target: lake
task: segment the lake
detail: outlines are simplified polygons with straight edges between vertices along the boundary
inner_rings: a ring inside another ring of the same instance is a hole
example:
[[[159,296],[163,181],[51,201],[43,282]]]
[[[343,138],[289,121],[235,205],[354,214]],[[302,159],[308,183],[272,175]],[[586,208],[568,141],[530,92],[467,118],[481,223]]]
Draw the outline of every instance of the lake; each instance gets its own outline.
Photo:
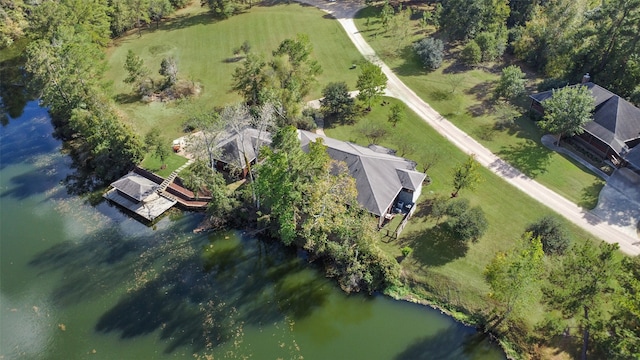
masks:
[[[433,309],[380,296],[347,295],[294,251],[273,243],[257,240],[239,231],[199,234],[191,233],[202,219],[202,214],[173,211],[151,228],[143,225],[105,201],[91,207],[83,198],[69,194],[61,181],[73,171],[70,159],[61,152],[62,144],[51,136],[52,128],[47,112],[35,102],[28,102],[21,117],[11,119],[0,131],[0,359],[199,359],[222,358],[293,359],[505,359],[502,351],[473,328],[462,325]]]

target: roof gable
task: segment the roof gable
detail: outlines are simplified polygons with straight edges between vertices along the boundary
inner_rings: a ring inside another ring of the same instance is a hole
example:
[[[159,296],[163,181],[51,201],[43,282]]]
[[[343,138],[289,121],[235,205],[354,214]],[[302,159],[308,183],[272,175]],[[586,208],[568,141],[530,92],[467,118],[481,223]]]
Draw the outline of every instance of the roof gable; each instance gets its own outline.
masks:
[[[228,131],[216,145],[216,147],[220,152],[218,159],[228,164],[232,164],[241,168],[246,168],[245,156],[249,163],[257,158],[258,145],[267,145],[271,143],[271,137],[269,133],[265,131],[261,133],[257,129],[246,127],[239,133]]]
[[[299,136],[303,150],[308,151],[309,143],[321,137],[329,155],[333,160],[346,162],[350,174],[356,181],[356,186],[358,193],[357,201],[365,208],[372,213],[379,216],[383,215],[403,188],[414,191],[419,188],[427,175],[423,173],[415,171],[415,162],[383,152],[378,152],[379,148],[369,148],[323,136],[303,130],[298,130]]]
[[[584,130],[607,144],[614,150],[619,153],[624,152],[628,147],[628,143],[633,140],[640,138],[640,110],[632,104],[610,91],[591,82],[583,84],[576,84],[570,86],[585,86],[590,90],[594,100],[595,108],[593,114],[593,120],[584,125]],[[553,90],[551,90],[529,96],[533,99],[541,103],[553,96]]]
[[[146,178],[132,172],[117,180],[110,185],[121,192],[138,201],[142,201],[158,189],[159,185]]]

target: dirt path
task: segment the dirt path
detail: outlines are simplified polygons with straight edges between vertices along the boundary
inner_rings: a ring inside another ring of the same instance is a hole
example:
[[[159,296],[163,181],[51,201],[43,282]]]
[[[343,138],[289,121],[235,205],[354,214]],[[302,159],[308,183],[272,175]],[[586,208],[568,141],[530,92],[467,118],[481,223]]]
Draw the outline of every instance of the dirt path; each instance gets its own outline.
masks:
[[[360,1],[349,0],[334,2],[319,0],[297,0],[317,7],[333,15],[340,23],[356,47],[362,54],[366,58],[380,66],[388,78],[387,94],[401,100],[431,126],[448,140],[466,153],[476,155],[476,159],[483,165],[502,178],[534,199],[549,207],[573,223],[589,232],[593,235],[609,243],[618,243],[622,251],[630,255],[640,255],[640,238],[624,232],[590,212],[585,210],[530,178],[499,158],[468,135],[456,127],[433,109],[402,82],[391,70],[387,65],[382,62],[357,29],[353,20],[354,15],[364,6]]]

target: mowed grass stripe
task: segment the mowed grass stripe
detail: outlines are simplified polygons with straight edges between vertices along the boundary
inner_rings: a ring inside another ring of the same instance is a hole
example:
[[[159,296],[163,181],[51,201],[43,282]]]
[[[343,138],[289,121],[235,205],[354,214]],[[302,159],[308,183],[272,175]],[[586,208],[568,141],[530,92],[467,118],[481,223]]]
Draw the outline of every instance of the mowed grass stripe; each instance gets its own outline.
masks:
[[[301,33],[309,36],[314,48],[312,55],[322,66],[323,72],[318,78],[318,83],[312,90],[309,99],[317,98],[326,84],[335,81],[345,81],[351,88],[355,87],[358,72],[348,70],[352,63],[362,58],[350,41],[337,21],[325,18],[323,12],[314,8],[293,4],[267,7],[255,6],[246,13],[220,21],[213,20],[208,14],[198,14],[161,25],[159,30],[145,31],[141,38],[134,34],[118,41],[117,46],[108,51],[110,69],[106,77],[113,82],[114,95],[122,97],[131,93],[131,86],[123,82],[126,75],[122,68],[129,48],[141,57],[156,79],[161,80],[158,71],[162,57],[175,56],[178,63],[180,78],[199,82],[203,87],[202,95],[194,100],[194,104],[212,107],[240,101],[240,97],[231,91],[232,73],[242,63],[225,61],[233,56],[233,49],[238,47],[246,40],[251,46],[252,52],[262,54],[267,62],[271,59],[271,54],[283,39],[292,38]],[[120,103],[120,108],[125,120],[140,134],[147,133],[154,125],[164,129],[171,138],[181,136],[181,123],[185,116],[184,112],[173,104],[143,104],[137,101]]]

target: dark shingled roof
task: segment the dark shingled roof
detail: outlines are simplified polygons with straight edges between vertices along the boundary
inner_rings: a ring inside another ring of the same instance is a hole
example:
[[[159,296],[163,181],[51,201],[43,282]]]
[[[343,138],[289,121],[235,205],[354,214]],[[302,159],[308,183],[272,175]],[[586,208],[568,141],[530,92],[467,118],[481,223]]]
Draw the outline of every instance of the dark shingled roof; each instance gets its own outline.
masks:
[[[132,198],[138,201],[142,201],[158,189],[159,185],[150,180],[135,173],[131,172],[118,180],[112,183],[111,186]]]
[[[347,142],[337,140],[306,131],[298,130],[302,148],[308,150],[309,143],[321,137],[330,157],[335,160],[345,162],[349,170],[350,175],[355,179],[358,193],[357,201],[365,208],[372,213],[379,216],[385,213],[402,189],[417,190],[427,176],[423,173],[415,171],[416,163],[409,160],[392,155],[378,152],[371,149]]]
[[[594,98],[595,108],[593,115],[594,120],[584,125],[584,130],[606,143],[619,154],[623,154],[629,149],[628,144],[635,139],[640,138],[640,110],[624,99],[613,93],[593,83],[589,82],[584,84],[577,84],[571,86],[586,86],[591,92]],[[531,98],[541,103],[551,97],[553,91],[552,90],[532,95]]]
[[[637,146],[633,148],[625,155],[625,160],[630,163],[631,167],[636,168],[634,169],[640,170],[640,146]]]
[[[218,160],[220,160],[226,163],[245,168],[246,164],[242,151],[244,149],[245,154],[249,162],[251,162],[257,158],[256,150],[259,150],[257,146],[260,138],[260,146],[271,144],[271,136],[267,131],[260,134],[257,129],[250,128],[246,128],[241,131],[243,136],[241,137],[239,134],[228,131],[226,137],[225,134],[216,146],[220,151],[220,155]],[[240,141],[244,139],[244,143]]]

